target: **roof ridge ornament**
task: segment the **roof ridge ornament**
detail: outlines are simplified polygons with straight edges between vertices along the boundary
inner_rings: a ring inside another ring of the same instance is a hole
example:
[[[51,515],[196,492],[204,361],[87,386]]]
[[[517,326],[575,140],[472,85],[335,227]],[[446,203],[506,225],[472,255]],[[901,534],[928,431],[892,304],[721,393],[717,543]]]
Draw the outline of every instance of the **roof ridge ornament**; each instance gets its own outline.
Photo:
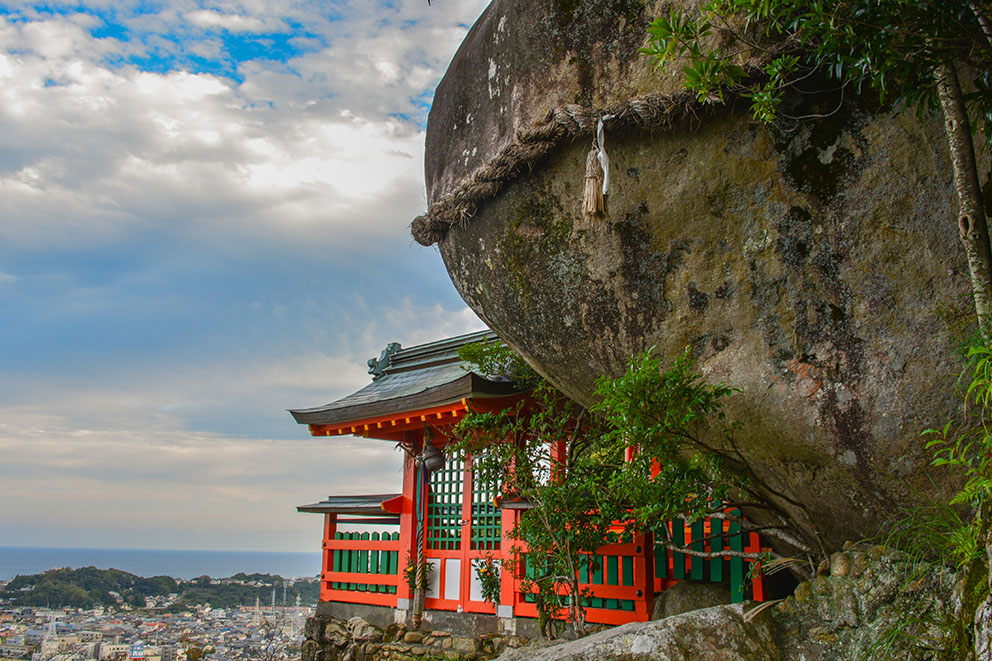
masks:
[[[383,376],[390,365],[392,356],[402,348],[400,344],[394,342],[388,344],[381,353],[379,358],[371,358],[366,362],[369,368],[368,373],[372,376],[374,381]]]

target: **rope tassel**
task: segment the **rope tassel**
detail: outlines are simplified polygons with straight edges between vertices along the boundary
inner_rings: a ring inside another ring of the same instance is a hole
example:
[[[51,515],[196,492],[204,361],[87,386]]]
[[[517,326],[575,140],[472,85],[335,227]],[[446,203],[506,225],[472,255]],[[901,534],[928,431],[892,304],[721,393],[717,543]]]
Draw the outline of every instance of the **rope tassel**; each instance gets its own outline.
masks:
[[[585,174],[585,182],[583,198],[583,214],[586,218],[601,217],[605,212],[605,203],[603,193],[603,177],[598,158],[598,150],[595,145],[588,153]]]
[[[592,147],[587,156],[583,202],[583,214],[586,219],[606,216],[605,198],[609,185],[609,160],[605,150],[604,119],[613,119],[612,115],[598,119]]]

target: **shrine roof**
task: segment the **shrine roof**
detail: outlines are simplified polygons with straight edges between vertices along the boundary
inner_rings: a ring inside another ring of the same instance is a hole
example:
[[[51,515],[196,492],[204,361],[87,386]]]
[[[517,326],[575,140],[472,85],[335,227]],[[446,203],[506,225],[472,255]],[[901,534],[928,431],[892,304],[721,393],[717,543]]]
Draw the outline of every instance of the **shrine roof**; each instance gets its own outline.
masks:
[[[328,425],[412,411],[460,400],[465,398],[503,396],[519,392],[512,382],[504,377],[482,375],[469,370],[469,366],[458,358],[457,350],[464,345],[480,341],[499,342],[499,338],[491,331],[485,330],[404,349],[397,343],[389,344],[378,359],[369,359],[369,373],[373,375],[372,383],[347,396],[320,407],[289,410],[299,424],[316,425]]]
[[[401,498],[402,494],[375,494],[373,495],[349,495],[329,496],[326,500],[307,505],[302,505],[297,507],[298,512],[328,514],[342,514],[372,516],[381,516],[385,513],[392,513],[393,508],[388,507],[387,503]]]

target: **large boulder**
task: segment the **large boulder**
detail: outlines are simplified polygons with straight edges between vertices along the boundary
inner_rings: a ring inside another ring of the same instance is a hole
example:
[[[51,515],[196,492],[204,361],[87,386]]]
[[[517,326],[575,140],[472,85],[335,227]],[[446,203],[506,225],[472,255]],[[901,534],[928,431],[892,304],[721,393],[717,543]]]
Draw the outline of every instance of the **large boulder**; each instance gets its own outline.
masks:
[[[952,418],[961,399],[954,392],[962,345],[973,319],[964,254],[957,238],[951,172],[939,117],[925,121],[823,82],[786,102],[786,113],[820,116],[763,127],[750,119],[746,103],[694,110],[668,128],[607,130],[612,179],[605,218],[582,216],[582,195],[589,139],[559,140],[543,157],[508,173],[495,196],[474,205],[438,237],[441,255],[458,290],[474,311],[543,375],[578,402],[590,404],[597,376],[622,372],[630,356],[651,346],[670,359],[690,346],[705,377],[741,389],[729,403],[729,415],[743,425],[739,440],[763,480],[786,497],[778,502],[830,551],[847,538],[863,538],[904,505],[946,495],[950,486],[926,475],[930,459],[919,434]],[[478,169],[492,163],[531,126],[557,107],[601,109],[644,95],[678,94],[681,78],[657,71],[639,54],[651,16],[669,11],[674,2],[494,0],[470,32],[437,90],[427,130],[426,172],[431,206],[436,209]]]

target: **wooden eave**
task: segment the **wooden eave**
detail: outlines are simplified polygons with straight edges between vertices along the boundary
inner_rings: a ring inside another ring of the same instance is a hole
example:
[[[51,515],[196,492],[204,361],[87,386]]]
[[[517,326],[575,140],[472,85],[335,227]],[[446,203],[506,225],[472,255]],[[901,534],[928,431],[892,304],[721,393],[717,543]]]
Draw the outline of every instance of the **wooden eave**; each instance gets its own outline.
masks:
[[[306,513],[331,514],[341,514],[382,517],[389,514],[396,515],[402,512],[403,494],[376,494],[374,495],[347,495],[329,496],[326,500],[316,503],[298,506],[296,511]]]
[[[489,412],[506,408],[516,403],[525,396],[522,392],[507,396],[484,396],[464,397],[455,401],[413,410],[407,409],[396,413],[380,415],[368,418],[328,424],[309,424],[310,433],[314,436],[336,436],[353,435],[384,440],[399,441],[403,440],[405,431],[422,429],[426,426],[437,427],[455,424],[463,419],[468,412]]]

